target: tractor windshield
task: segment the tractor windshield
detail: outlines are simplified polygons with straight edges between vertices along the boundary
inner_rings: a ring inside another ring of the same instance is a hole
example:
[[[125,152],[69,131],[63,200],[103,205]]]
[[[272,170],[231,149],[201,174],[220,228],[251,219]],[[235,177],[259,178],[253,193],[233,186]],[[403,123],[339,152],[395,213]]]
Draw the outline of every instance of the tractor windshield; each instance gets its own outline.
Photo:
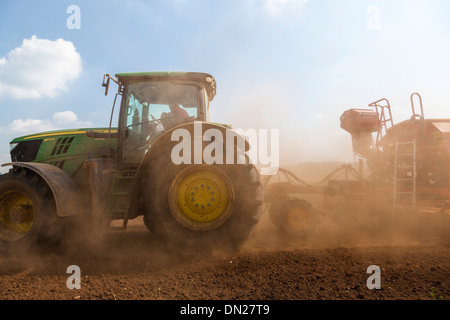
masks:
[[[193,85],[175,84],[171,82],[136,82],[128,85],[126,92],[125,100],[124,113],[122,117],[122,126],[126,133],[122,144],[123,148],[122,156],[122,160],[127,163],[140,162],[153,141],[163,132],[173,127],[182,123],[196,120],[200,112],[200,88]]]

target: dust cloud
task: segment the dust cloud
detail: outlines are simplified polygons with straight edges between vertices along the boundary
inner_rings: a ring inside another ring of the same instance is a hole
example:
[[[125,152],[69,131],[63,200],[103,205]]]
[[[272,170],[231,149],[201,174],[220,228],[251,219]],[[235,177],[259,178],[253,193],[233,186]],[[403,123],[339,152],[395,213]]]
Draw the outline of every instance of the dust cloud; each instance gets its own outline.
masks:
[[[16,274],[20,273],[46,275],[59,275],[67,277],[66,268],[71,265],[78,265],[82,271],[83,275],[107,275],[122,274],[128,272],[132,273],[162,270],[167,267],[189,262],[193,260],[188,257],[167,252],[155,240],[145,226],[141,217],[129,221],[127,231],[108,231],[100,235],[94,235],[90,229],[75,221],[65,221],[71,226],[60,234],[62,240],[57,243],[41,243],[32,246],[18,245],[0,248],[0,274]],[[115,226],[119,225],[122,221],[116,221]]]
[[[288,251],[299,249],[316,249],[349,247],[370,248],[395,246],[400,248],[405,245],[423,244],[443,235],[448,236],[448,227],[450,223],[442,224],[442,220],[437,217],[417,215],[411,212],[394,213],[377,196],[371,199],[357,198],[352,201],[337,197],[324,198],[321,194],[301,194],[323,215],[320,223],[307,238],[286,237],[285,233],[279,231],[269,218],[267,211],[264,212],[259,222],[238,253],[232,254],[217,252],[209,256],[200,258],[194,253],[179,254],[165,251],[146,228],[141,217],[129,221],[127,231],[109,231],[103,234],[101,238],[95,237],[93,231],[86,228],[86,220],[71,221],[70,228],[60,229],[66,231],[61,235],[63,240],[59,246],[43,245],[39,248],[3,248],[0,253],[0,275],[11,276],[15,279],[26,279],[30,276],[41,278],[46,276],[57,277],[61,287],[69,276],[66,272],[68,266],[75,265],[80,267],[84,282],[91,278],[108,283],[127,274],[139,276],[141,274],[163,275],[170,269],[187,266],[194,269],[197,264],[217,263],[217,261],[232,263],[237,254]],[[323,163],[305,163],[289,167],[298,177],[307,179],[309,183],[318,182],[331,171],[343,164],[338,162],[327,162]],[[122,221],[118,220],[114,225],[119,227]],[[103,290],[107,293],[108,285]]]
[[[310,202],[320,214],[321,221],[315,229],[306,237],[299,239],[288,237],[270,221],[267,211],[268,205],[264,205],[265,210],[259,222],[241,250],[248,251],[273,250],[299,248],[394,245],[423,243],[448,234],[449,217],[438,214],[426,214],[414,212],[394,212],[386,196],[379,196],[375,194],[357,195],[351,198],[303,193],[298,196]],[[122,274],[128,270],[135,272],[146,270],[161,270],[170,265],[187,263],[196,259],[196,255],[178,254],[165,251],[155,240],[145,226],[140,217],[129,221],[127,231],[108,231],[98,239],[95,232],[85,227],[90,224],[83,221],[77,221],[61,235],[62,241],[58,247],[43,246],[38,250],[27,248],[10,250],[4,248],[0,260],[0,270],[7,272],[17,272],[17,270],[60,274],[65,267],[75,264],[92,273]],[[237,108],[244,111],[230,115],[223,122],[230,122],[235,128],[280,129],[280,165],[289,169],[300,179],[312,185],[321,181],[326,175],[343,165],[351,165],[358,171],[357,165],[353,161],[353,153],[351,149],[351,137],[340,128],[337,114],[326,116],[318,115],[313,122],[295,117],[297,106],[280,86],[267,85],[239,100]],[[258,94],[258,101],[252,98]]]
[[[212,114],[238,128],[276,128],[280,130],[279,157],[280,166],[289,169],[300,179],[312,185],[316,184],[334,170],[343,165],[349,165],[359,171],[358,160],[353,151],[351,135],[340,127],[340,117],[345,110],[352,108],[351,104],[357,104],[353,107],[368,108],[352,95],[343,95],[338,92],[332,92],[326,101],[315,101],[311,104],[304,100],[301,90],[292,84],[273,81],[245,86],[218,106],[211,109]],[[316,230],[305,239],[295,240],[286,237],[284,232],[277,229],[268,217],[268,206],[252,236],[246,244],[246,249],[285,248],[311,246],[361,246],[382,244],[393,245],[399,244],[418,243],[447,234],[444,226],[448,226],[448,216],[440,213],[423,213],[393,210],[391,197],[392,193],[385,190],[384,194],[378,195],[372,192],[351,197],[336,196],[332,197],[323,195],[302,193],[296,196],[306,199],[321,213],[322,219]],[[364,173],[366,177],[370,173],[365,160]],[[334,105],[342,107],[331,108],[330,102]],[[278,181],[275,175],[270,182]],[[231,106],[234,112],[228,112]],[[345,180],[345,177],[334,178]]]
[[[450,214],[443,212],[420,212],[409,209],[394,209],[388,192],[382,192],[378,194],[371,192],[358,194],[358,190],[355,190],[355,194],[346,196],[303,192],[297,194],[293,190],[293,195],[305,200],[312,204],[320,217],[320,222],[314,230],[306,236],[299,232],[298,237],[294,237],[279,229],[272,223],[268,216],[269,206],[267,206],[264,214],[254,233],[245,246],[245,250],[279,250],[309,248],[360,247],[418,245],[448,239],[448,229],[450,225]],[[290,171],[304,182],[313,186],[320,182],[330,173],[349,164],[337,162],[308,162],[288,167]],[[344,173],[345,170],[337,170],[341,173],[332,177],[344,180],[353,177]],[[273,177],[269,182],[276,185],[286,181],[281,177]],[[351,165],[357,170],[357,166]]]
[[[279,158],[281,166],[289,166],[311,161],[316,162],[353,161],[352,143],[348,133],[341,129],[339,117],[348,106],[344,103],[342,110],[331,108],[330,101],[307,101],[302,90],[293,84],[278,80],[259,83],[244,84],[230,90],[226,97],[217,96],[217,100],[211,108],[211,117],[213,121],[230,124],[235,128],[244,130],[253,129],[279,129]],[[339,104],[336,100],[331,100],[335,104]]]

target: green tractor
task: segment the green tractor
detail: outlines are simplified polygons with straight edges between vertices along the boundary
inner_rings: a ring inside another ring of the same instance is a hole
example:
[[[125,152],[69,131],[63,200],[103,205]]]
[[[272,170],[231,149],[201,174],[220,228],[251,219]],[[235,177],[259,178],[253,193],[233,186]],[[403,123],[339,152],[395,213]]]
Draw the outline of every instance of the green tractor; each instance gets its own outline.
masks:
[[[126,230],[128,221],[143,215],[144,223],[155,238],[171,249],[207,251],[214,249],[236,250],[247,238],[261,216],[263,195],[259,172],[247,157],[249,143],[228,126],[209,122],[209,106],[216,93],[216,81],[210,74],[190,72],[144,72],[140,73],[120,73],[113,77],[107,74],[102,78],[107,96],[111,80],[118,85],[110,120],[109,127],[52,131],[28,135],[13,139],[10,144],[12,162],[1,166],[10,166],[9,172],[0,176],[0,246],[19,244],[35,244],[52,242],[63,236],[61,231],[68,221],[83,221],[93,235],[101,235],[106,230],[113,229]],[[115,105],[120,100],[117,128],[112,126]]]

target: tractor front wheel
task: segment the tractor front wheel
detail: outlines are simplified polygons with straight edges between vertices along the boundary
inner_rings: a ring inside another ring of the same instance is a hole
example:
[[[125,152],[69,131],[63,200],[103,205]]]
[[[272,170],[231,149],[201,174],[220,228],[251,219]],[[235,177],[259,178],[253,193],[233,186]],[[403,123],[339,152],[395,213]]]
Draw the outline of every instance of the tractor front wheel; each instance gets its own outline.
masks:
[[[21,244],[32,245],[37,244],[42,241],[46,240],[48,233],[48,226],[51,220],[56,216],[55,212],[54,203],[47,185],[35,174],[24,169],[13,170],[12,168],[9,172],[0,176],[0,246],[5,247],[11,245],[17,245]]]

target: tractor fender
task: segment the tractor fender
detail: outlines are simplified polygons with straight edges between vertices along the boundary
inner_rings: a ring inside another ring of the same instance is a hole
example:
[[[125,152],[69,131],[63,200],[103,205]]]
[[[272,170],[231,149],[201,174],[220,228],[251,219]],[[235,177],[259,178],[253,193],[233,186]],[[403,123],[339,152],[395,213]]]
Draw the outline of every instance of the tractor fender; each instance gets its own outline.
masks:
[[[62,217],[73,216],[82,213],[83,211],[79,197],[79,191],[77,186],[71,177],[71,176],[61,169],[55,166],[43,163],[21,162],[10,163],[2,164],[2,167],[10,165],[14,167],[25,168],[32,171],[41,177],[48,185],[53,195],[58,216]]]
[[[225,140],[228,134],[238,139],[243,139],[245,151],[250,150],[250,144],[243,136],[224,126],[219,124],[207,122],[189,122],[174,127],[168,130],[156,139],[142,161],[138,168],[133,185],[132,195],[130,200],[130,204],[128,210],[128,216],[130,219],[139,215],[143,214],[140,203],[140,192],[142,179],[151,165],[152,161],[162,154],[168,146],[173,146],[179,142],[177,141],[172,141],[172,133],[178,129],[185,129],[189,131],[192,137],[194,136],[195,125],[201,124],[202,136],[207,129],[216,129],[220,131],[224,140]]]

